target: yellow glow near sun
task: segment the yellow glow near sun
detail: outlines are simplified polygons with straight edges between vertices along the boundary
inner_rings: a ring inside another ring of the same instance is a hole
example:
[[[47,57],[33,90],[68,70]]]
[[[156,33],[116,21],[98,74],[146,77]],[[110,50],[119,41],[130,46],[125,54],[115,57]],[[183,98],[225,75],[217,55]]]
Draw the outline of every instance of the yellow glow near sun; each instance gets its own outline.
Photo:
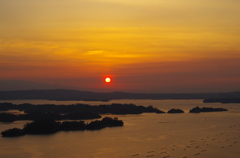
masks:
[[[111,78],[107,77],[106,76],[105,81],[106,83],[110,83],[111,82]]]

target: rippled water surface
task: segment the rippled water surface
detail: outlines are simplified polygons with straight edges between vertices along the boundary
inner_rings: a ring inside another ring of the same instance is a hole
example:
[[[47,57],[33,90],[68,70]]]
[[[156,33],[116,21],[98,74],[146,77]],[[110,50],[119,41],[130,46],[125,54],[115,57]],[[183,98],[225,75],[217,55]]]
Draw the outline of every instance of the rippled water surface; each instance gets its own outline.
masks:
[[[30,101],[8,101],[16,104],[21,103],[44,104],[42,103],[59,104],[72,104],[81,103],[93,105],[117,103],[132,103],[138,105],[148,106],[151,105],[161,110],[166,111],[172,108],[180,108],[186,112],[183,114],[162,114],[146,113],[139,115],[117,115],[118,118],[124,121],[124,127],[119,127],[107,128],[95,131],[82,131],[60,132],[50,135],[30,135],[14,138],[0,138],[0,158],[50,158],[54,157],[65,158],[135,158],[154,157],[158,158],[177,157],[181,158],[198,157],[224,158],[228,157],[237,158],[240,156],[239,146],[240,148],[240,104],[223,104],[217,103],[205,104],[200,100],[113,100],[109,102],[105,102],[47,101],[32,100]],[[193,114],[187,112],[195,106],[204,107],[220,107],[229,109],[229,112],[221,112]],[[10,124],[4,123],[0,123],[0,131],[15,127],[21,128],[27,122],[21,121],[16,121]]]

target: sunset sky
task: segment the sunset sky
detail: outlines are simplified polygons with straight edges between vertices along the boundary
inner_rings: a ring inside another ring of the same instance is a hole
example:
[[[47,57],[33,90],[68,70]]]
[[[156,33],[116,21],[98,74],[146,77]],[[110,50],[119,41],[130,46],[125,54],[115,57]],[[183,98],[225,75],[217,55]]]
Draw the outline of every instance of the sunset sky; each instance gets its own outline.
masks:
[[[0,80],[21,80],[51,84],[57,84],[65,86],[104,89],[111,91],[152,92],[224,92],[240,90],[240,0],[234,0],[107,0],[7,0],[0,0]],[[109,84],[104,83],[104,76],[110,76],[113,81]]]

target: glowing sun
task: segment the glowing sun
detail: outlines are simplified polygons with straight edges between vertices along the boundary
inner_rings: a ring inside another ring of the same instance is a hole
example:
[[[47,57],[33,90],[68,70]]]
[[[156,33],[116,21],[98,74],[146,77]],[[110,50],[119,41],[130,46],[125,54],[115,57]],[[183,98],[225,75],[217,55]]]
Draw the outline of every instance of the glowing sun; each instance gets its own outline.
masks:
[[[106,83],[110,83],[111,82],[111,78],[110,77],[106,77],[105,80]]]

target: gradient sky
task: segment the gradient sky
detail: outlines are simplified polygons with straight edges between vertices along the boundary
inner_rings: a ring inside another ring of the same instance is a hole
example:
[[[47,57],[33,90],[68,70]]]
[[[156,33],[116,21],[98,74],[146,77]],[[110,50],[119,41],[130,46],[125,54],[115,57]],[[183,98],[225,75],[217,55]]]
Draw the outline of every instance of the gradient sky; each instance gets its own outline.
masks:
[[[30,0],[0,0],[0,80],[24,80],[52,84],[58,84],[66,86],[93,88],[105,88],[111,91],[160,92],[223,92],[240,90],[240,0],[234,0],[136,0]],[[106,85],[103,81],[104,76],[112,76],[113,83]]]

